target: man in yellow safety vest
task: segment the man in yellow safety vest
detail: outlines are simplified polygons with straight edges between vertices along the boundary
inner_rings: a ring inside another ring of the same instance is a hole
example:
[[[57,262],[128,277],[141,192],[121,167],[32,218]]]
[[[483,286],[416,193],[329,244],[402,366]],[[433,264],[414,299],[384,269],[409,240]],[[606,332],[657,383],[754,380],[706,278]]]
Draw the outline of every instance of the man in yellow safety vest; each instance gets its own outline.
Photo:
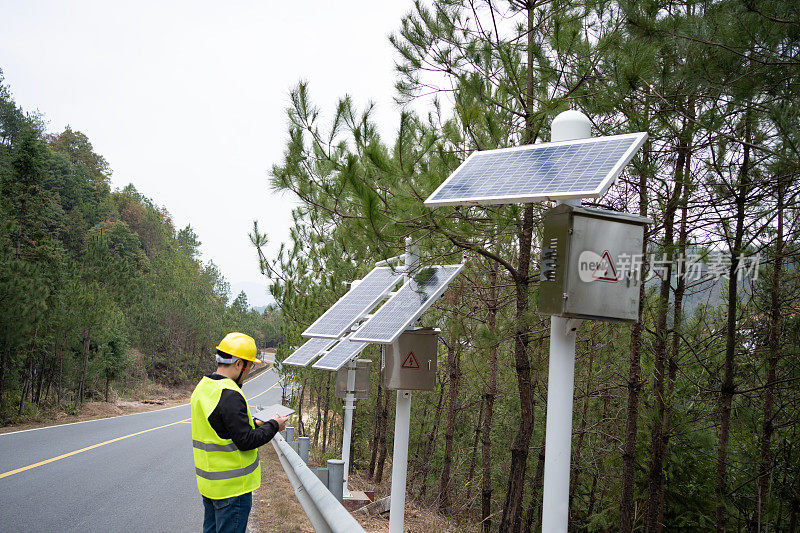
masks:
[[[277,417],[265,423],[253,418],[241,388],[244,379],[258,360],[255,342],[251,336],[235,332],[225,336],[216,349],[217,370],[201,379],[191,397],[191,424],[197,485],[203,499],[205,511],[203,533],[245,533],[252,504],[252,491],[260,486],[261,475],[257,449],[271,440],[277,432],[284,429],[288,417]]]

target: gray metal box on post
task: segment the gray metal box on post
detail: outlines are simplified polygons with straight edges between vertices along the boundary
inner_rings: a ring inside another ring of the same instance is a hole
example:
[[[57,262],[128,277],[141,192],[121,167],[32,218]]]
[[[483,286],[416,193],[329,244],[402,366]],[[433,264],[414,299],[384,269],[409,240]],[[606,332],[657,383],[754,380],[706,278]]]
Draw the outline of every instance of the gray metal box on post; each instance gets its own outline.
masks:
[[[438,336],[441,330],[432,328],[422,328],[403,332],[394,343],[386,346],[384,357],[382,358],[381,373],[382,386],[387,390],[434,390],[436,382],[437,360]]]
[[[356,369],[355,384],[354,399],[368,399],[369,395],[369,385],[370,379],[369,374],[371,361],[366,359],[358,359],[356,362]],[[346,365],[337,371],[336,380],[336,397],[340,399],[345,399],[347,391],[348,370],[348,366]]]
[[[538,312],[570,318],[630,322],[637,322],[642,268],[642,249],[645,225],[653,221],[648,218],[612,211],[561,204],[547,211],[543,218],[543,235]]]

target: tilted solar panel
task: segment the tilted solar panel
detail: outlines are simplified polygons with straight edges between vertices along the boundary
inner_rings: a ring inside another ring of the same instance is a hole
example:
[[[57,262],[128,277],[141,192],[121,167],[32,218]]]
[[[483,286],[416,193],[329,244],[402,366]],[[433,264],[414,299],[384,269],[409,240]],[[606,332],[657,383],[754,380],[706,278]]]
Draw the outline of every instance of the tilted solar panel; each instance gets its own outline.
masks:
[[[376,267],[355,286],[349,291],[301,334],[306,337],[318,337],[335,339],[339,338],[360,318],[375,306],[401,278],[401,273],[388,267]]]
[[[305,367],[323,351],[332,345],[336,341],[332,339],[311,338],[281,363],[284,364]]]
[[[599,197],[607,190],[647,138],[646,132],[521,146],[511,148],[473,152],[428,198],[423,204],[429,207],[444,205],[475,205],[513,203],[526,203],[536,201]]]
[[[328,370],[333,371],[337,371],[349,361],[360,354],[368,345],[368,343],[362,342],[350,342],[348,336],[334,347],[324,356],[315,363],[311,368]]]
[[[464,266],[462,265],[450,265],[446,266],[437,266],[421,271],[417,277],[411,279],[378,310],[354,333],[349,338],[351,342],[355,341],[382,344],[390,344],[427,309],[434,303]],[[427,270],[428,275],[424,276]]]

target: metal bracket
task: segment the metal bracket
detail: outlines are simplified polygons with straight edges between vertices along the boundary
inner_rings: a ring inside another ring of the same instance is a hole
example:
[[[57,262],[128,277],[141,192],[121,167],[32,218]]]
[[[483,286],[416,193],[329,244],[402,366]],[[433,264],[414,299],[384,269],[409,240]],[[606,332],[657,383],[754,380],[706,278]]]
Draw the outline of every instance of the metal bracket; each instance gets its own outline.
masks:
[[[583,322],[583,319],[567,319],[565,326],[565,334],[575,334],[577,330]]]

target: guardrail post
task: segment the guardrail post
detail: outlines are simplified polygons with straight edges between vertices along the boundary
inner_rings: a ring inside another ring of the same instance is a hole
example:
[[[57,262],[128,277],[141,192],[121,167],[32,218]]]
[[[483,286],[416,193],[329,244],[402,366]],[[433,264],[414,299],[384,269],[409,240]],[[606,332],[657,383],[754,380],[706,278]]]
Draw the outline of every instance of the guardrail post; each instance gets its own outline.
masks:
[[[297,443],[294,439],[295,434],[294,432],[295,428],[287,425],[286,430],[286,434],[285,439],[292,449],[296,452],[298,451]]]
[[[340,503],[343,501],[343,487],[344,465],[344,461],[339,459],[330,459],[327,461],[328,475],[328,487],[330,491]]]
[[[300,437],[298,440],[298,454],[304,462],[306,464],[308,464],[309,454],[309,437]]]
[[[348,511],[342,506],[341,501],[343,485],[342,478],[344,463],[340,460],[332,460],[328,462],[328,469],[334,473],[338,472],[338,480],[333,485],[334,490],[338,489],[338,496],[325,486],[288,444],[282,436],[278,435],[271,441],[276,452],[299,501],[315,530],[319,533],[364,533],[363,529]]]
[[[283,468],[299,502],[304,510],[315,531],[326,532],[332,531],[327,522],[319,510],[311,495],[310,495],[285,455],[276,444],[277,438],[273,443],[273,445]]]

